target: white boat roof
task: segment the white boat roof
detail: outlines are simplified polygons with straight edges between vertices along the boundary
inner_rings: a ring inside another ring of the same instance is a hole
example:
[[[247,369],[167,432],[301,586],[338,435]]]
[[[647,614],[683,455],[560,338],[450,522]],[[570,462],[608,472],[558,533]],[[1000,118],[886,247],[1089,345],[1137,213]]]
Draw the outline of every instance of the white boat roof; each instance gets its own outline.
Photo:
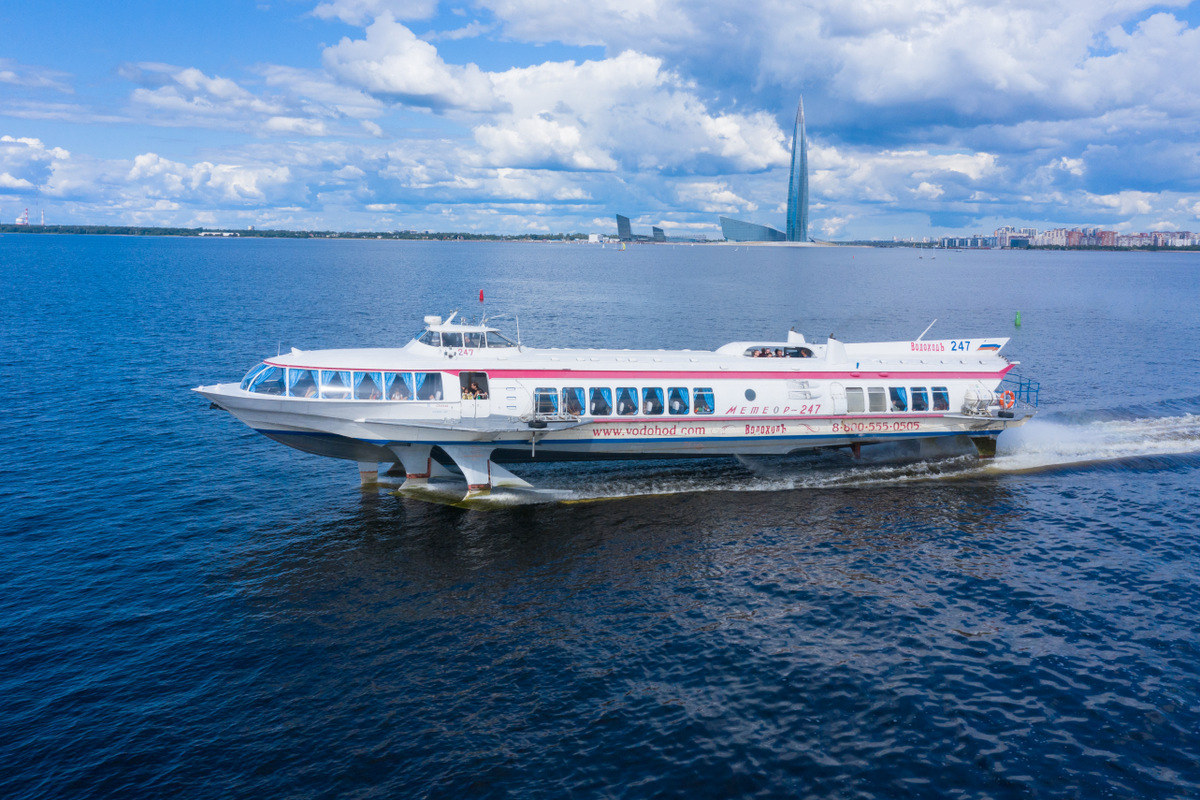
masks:
[[[748,340],[729,343],[715,350],[640,350],[597,348],[539,348],[516,346],[459,348],[428,345],[418,340],[431,332],[461,334],[501,334],[485,320],[477,323],[455,321],[456,312],[445,320],[435,316],[425,316],[425,331],[402,347],[325,349],[308,351],[296,350],[264,360],[275,366],[352,371],[463,370],[497,368],[506,365],[551,369],[595,369],[599,367],[632,371],[695,368],[700,365],[734,370],[751,369],[755,371],[802,372],[826,370],[831,364],[918,369],[954,369],[966,366],[995,366],[1007,338],[992,338],[845,343],[830,337],[825,344],[808,343],[802,335],[791,330],[784,341]],[[809,358],[748,358],[752,351],[765,348],[797,355],[804,352]]]

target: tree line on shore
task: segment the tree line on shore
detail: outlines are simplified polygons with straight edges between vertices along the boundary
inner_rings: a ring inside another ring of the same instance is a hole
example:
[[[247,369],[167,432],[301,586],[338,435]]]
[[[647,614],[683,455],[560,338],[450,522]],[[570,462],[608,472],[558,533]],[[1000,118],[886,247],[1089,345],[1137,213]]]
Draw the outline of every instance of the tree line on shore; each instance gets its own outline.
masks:
[[[204,236],[214,238],[322,238],[429,240],[456,241],[561,241],[586,240],[587,234],[571,233],[503,235],[459,232],[382,231],[368,232],[272,230],[243,230],[140,226],[0,224],[0,233],[114,235],[139,236]]]

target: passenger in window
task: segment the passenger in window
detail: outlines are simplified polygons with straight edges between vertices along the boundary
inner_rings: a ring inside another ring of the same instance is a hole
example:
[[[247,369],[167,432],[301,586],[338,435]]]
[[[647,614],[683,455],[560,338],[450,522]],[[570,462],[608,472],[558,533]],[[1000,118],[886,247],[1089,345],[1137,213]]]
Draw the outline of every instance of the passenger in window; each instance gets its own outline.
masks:
[[[688,406],[687,389],[683,388],[673,387],[669,389],[669,398],[668,403],[670,415],[684,415],[688,413]]]
[[[583,412],[583,389],[578,387],[567,387],[562,390],[563,409],[566,413],[573,416],[580,416]]]
[[[782,349],[778,348],[775,351],[775,356],[776,358],[780,358],[784,357],[784,354]]]
[[[558,399],[556,390],[549,388],[540,388],[535,390],[534,399],[535,413],[540,414],[558,414]]]
[[[617,410],[617,415],[633,415],[637,413],[638,406],[636,396],[633,389],[625,388],[618,389]]]
[[[604,388],[592,388],[591,395],[590,413],[594,416],[607,416],[611,414],[611,407],[609,390]]]
[[[367,372],[358,383],[355,390],[355,398],[360,399],[377,400],[381,398],[378,386],[373,374]]]
[[[643,410],[646,415],[659,415],[663,413],[662,389],[657,388],[648,388],[643,390]]]

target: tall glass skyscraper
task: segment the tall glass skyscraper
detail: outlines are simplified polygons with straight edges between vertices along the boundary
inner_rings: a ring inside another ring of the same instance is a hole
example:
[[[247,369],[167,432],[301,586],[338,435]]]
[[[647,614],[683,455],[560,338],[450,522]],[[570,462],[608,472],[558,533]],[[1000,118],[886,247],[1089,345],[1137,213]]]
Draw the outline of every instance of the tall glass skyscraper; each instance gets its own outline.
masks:
[[[797,242],[808,242],[809,197],[807,161],[807,146],[802,97],[797,108],[793,134],[791,167],[787,206],[786,233],[768,226],[722,217],[718,217],[724,238],[729,241],[760,242],[780,241]]]
[[[788,241],[796,241],[803,242],[808,240],[808,208],[809,202],[807,156],[807,147],[802,97],[798,105],[794,124],[790,179],[788,195],[786,231]]]

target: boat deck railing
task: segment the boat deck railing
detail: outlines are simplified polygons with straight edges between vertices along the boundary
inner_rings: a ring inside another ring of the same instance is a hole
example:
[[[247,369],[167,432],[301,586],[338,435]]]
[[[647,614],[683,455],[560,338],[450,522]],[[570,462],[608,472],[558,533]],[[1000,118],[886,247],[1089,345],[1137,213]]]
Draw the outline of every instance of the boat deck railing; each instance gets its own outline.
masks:
[[[1040,382],[1031,380],[1011,373],[1001,381],[1000,391],[1012,391],[1017,401],[1028,406],[1037,407],[1039,403],[1040,387]]]
[[[547,423],[578,423],[580,420],[580,416],[564,412],[544,413],[535,413],[522,416],[519,419],[524,422],[536,425],[540,427]]]

